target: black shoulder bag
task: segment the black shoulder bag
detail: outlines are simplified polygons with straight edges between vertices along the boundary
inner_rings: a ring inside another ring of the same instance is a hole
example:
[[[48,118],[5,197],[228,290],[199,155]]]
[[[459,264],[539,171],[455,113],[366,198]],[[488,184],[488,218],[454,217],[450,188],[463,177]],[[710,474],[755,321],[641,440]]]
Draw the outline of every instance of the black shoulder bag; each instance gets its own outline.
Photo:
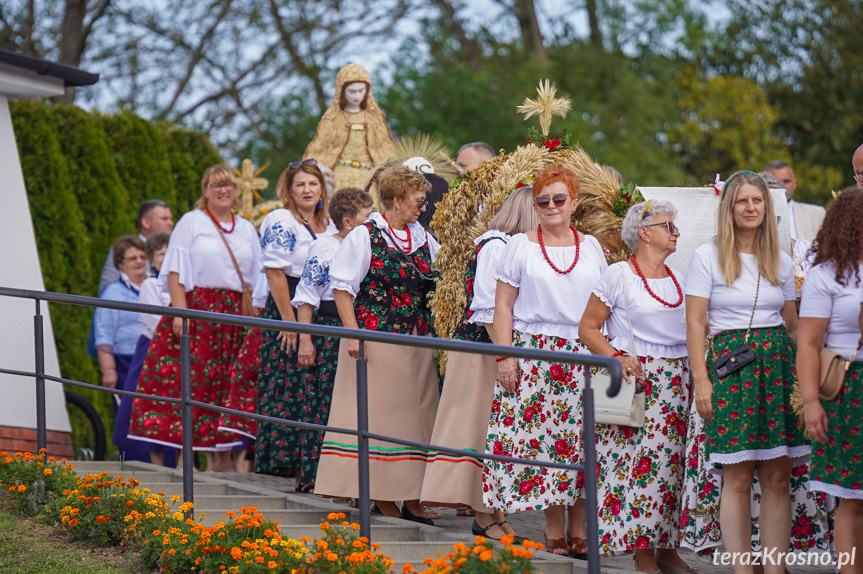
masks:
[[[729,375],[741,369],[755,360],[755,354],[748,342],[756,308],[760,287],[761,274],[759,272],[756,290],[755,302],[754,302],[749,324],[744,339],[744,343],[731,351],[727,354],[714,362],[717,378],[724,379]]]

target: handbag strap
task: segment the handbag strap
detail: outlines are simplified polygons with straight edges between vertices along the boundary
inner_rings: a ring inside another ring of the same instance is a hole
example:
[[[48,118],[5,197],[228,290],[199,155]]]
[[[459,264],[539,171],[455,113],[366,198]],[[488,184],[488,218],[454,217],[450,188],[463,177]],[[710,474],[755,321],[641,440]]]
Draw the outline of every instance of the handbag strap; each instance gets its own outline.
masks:
[[[759,271],[756,289],[755,301],[754,301],[749,323],[744,339],[744,342],[748,342],[750,334],[751,328],[754,318],[754,314],[756,310],[759,295],[761,274]]]
[[[637,357],[638,355],[635,346],[635,341],[631,322],[628,295],[628,290],[627,286],[628,282],[626,274],[628,270],[629,264],[626,264],[626,269],[623,269],[622,278],[623,293],[628,327],[629,329],[630,340],[632,349],[632,354]]]
[[[223,229],[218,224],[215,220],[211,219],[212,223],[217,229],[226,247],[231,259],[235,269],[239,277],[242,286],[245,291],[246,283],[237,261],[229,244],[225,236]]]
[[[301,217],[303,223],[306,228],[310,234],[312,238],[313,241],[318,239],[317,238],[317,237],[310,225],[308,221],[303,217]]]

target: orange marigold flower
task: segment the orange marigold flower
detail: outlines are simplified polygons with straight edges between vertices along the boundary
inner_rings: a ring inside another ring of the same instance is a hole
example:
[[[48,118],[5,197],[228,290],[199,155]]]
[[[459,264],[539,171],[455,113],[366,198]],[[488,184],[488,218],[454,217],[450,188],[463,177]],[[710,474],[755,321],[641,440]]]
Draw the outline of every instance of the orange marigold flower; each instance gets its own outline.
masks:
[[[406,574],[413,571],[413,566],[410,564],[405,564],[402,569],[402,573]]]
[[[476,536],[474,540],[476,544],[480,545],[486,542],[486,538],[482,536]]]
[[[264,557],[259,555],[255,557],[255,562],[259,563],[263,563],[265,561]]]
[[[364,545],[364,543],[358,540],[357,540],[352,543],[352,545],[353,547],[358,548],[362,548]]]
[[[22,493],[26,491],[27,490],[25,485],[22,484],[17,487],[17,491]]]
[[[513,535],[509,534],[502,537],[500,541],[501,545],[506,546],[504,547],[511,545],[513,542],[515,537]]]
[[[44,470],[43,468],[43,474],[47,476],[49,476],[53,474],[53,470],[49,468],[45,468]]]
[[[266,564],[268,568],[273,569],[277,568],[278,564],[274,561],[270,561]]]
[[[484,552],[480,553],[479,557],[481,561],[487,561],[493,558],[493,552],[490,550],[485,550]]]

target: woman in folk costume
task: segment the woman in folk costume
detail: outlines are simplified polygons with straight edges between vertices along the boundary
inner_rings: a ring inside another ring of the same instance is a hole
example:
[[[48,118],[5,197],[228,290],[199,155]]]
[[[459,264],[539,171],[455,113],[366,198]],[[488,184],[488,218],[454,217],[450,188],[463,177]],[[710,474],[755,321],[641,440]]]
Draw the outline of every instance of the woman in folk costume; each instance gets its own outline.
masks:
[[[513,236],[507,244],[495,274],[497,281],[494,315],[495,341],[501,345],[588,354],[588,349],[578,338],[579,323],[591,293],[607,267],[603,249],[595,238],[578,231],[569,223],[577,205],[580,184],[574,171],[557,164],[549,164],[538,174],[533,190],[535,207],[540,223],[535,230]],[[584,370],[582,365],[499,357],[486,450],[494,454],[577,465],[582,461],[582,397]],[[587,549],[580,473],[486,460],[483,479],[484,505],[502,511],[545,510],[545,550],[560,555],[583,555]]]
[[[365,222],[372,211],[372,197],[359,188],[344,188],[337,191],[330,200],[329,214],[338,232],[315,241],[310,248],[303,272],[291,304],[297,309],[298,321],[302,323],[342,327],[334,299],[330,268],[332,260],[348,233]],[[324,337],[299,334],[298,363],[303,367],[291,371],[291,375],[298,380],[293,384],[302,389],[301,421],[317,424],[326,424],[329,415],[339,350],[339,339],[335,337]],[[313,493],[323,435],[322,431],[302,429],[300,433],[300,469],[297,474],[297,490],[307,493]]]
[[[333,101],[319,122],[315,137],[305,150],[304,159],[315,158],[320,163],[332,169],[335,174],[336,188],[353,187],[365,188],[374,171],[394,150],[394,144],[384,116],[373,96],[370,76],[362,65],[350,64],[341,69],[337,76]]]
[[[256,296],[269,291],[262,317],[292,322],[297,321],[296,312],[291,302],[296,291],[310,247],[317,239],[336,233],[336,228],[328,216],[328,201],[325,191],[325,181],[315,159],[291,162],[281,175],[277,184],[277,193],[284,206],[267,214],[261,226],[263,281],[259,279]],[[296,420],[301,419],[302,403],[301,385],[291,377],[291,372],[297,365],[298,337],[296,333],[263,330],[260,351],[260,366],[258,380],[257,413],[263,415]],[[299,453],[300,433],[299,429],[262,421],[258,425],[256,441],[255,472],[280,475],[292,475],[299,466]]]
[[[835,549],[837,554],[850,554],[863,546],[863,461],[861,445],[863,422],[860,400],[863,393],[863,365],[859,347],[861,332],[859,319],[863,266],[863,235],[859,226],[863,215],[863,188],[845,188],[830,206],[813,244],[814,264],[805,281],[800,309],[800,327],[797,367],[805,425],[812,440],[812,453],[808,486],[814,495],[828,494],[840,500],[835,521]],[[840,355],[843,361],[852,361],[838,395],[832,400],[820,400],[819,395],[819,377],[824,359],[821,354],[823,346]],[[863,571],[863,564],[858,556],[857,563],[841,565],[841,574],[858,574]]]
[[[533,206],[532,187],[522,187],[512,192],[499,211],[488,223],[488,230],[474,240],[475,248],[468,262],[464,281],[467,301],[462,319],[453,334],[454,339],[491,343],[496,286],[494,274],[510,236],[535,229],[539,221]],[[446,375],[431,444],[479,452],[484,452],[497,371],[493,356],[454,352],[449,352]],[[482,476],[482,460],[432,451],[425,472],[422,494],[423,505],[469,507],[477,513],[472,529],[473,533],[495,539],[514,533],[501,510],[492,511],[483,505]]]
[[[726,551],[734,553],[733,572],[740,574],[752,572],[752,566],[742,557],[751,551],[751,486],[757,468],[762,497],[759,512],[761,543],[767,551],[787,552],[792,529],[790,489],[793,462],[807,458],[811,449],[791,408],[790,399],[795,377],[794,363],[798,321],[795,305],[794,278],[790,257],[779,249],[777,226],[768,187],[756,173],[736,172],[725,184],[720,199],[716,239],[697,248],[691,258],[686,284],[687,345],[691,364],[697,413],[704,422],[707,469],[723,475],[720,509],[720,527]],[[785,573],[784,564],[764,564],[765,574]],[[704,335],[708,328],[711,340],[705,361]]]
[[[433,328],[428,299],[435,286],[432,266],[440,246],[416,221],[427,203],[426,194],[431,186],[423,176],[402,166],[386,169],[380,177],[380,198],[385,212],[372,214],[370,220],[348,234],[332,261],[330,271],[335,302],[344,327],[430,336]],[[431,437],[439,398],[437,376],[432,349],[365,342],[365,356],[368,361],[368,380],[369,432],[428,443]],[[432,524],[419,504],[427,455],[426,450],[370,440],[370,494],[382,514]],[[326,432],[315,484],[316,495],[358,498],[357,443],[354,436]],[[328,426],[357,429],[356,359],[359,351],[359,341],[342,339]],[[402,510],[395,505],[395,501],[405,501]]]
[[[173,230],[159,277],[160,285],[169,291],[173,308],[211,311],[238,315],[242,313],[244,288],[260,273],[261,250],[257,232],[250,222],[234,213],[238,192],[234,173],[225,166],[213,166],[203,174],[202,194],[196,209],[185,214]],[[223,406],[229,390],[229,369],[243,342],[241,327],[200,321],[188,321],[191,346],[192,400]],[[138,392],[178,398],[180,394],[180,351],[179,338],[182,333],[182,319],[164,317],[159,323],[151,342],[138,387]],[[177,447],[183,446],[180,405],[135,399],[133,404],[129,437]],[[193,408],[193,447],[197,450],[216,451],[214,469],[231,471],[230,453],[233,437],[218,431],[220,413]]]
[[[670,202],[649,200],[629,207],[620,233],[635,256],[610,266],[594,290],[581,321],[579,335],[593,354],[615,357],[620,361],[626,384],[643,385],[645,397],[644,426],[640,428],[614,424],[601,424],[596,426],[600,549],[605,554],[633,552],[637,571],[685,574],[692,572],[678,553],[687,423],[692,395],[684,325],[684,279],[682,274],[666,265],[666,259],[676,251],[679,231],[673,222],[678,212]],[[603,324],[608,332],[608,340],[602,333]]]

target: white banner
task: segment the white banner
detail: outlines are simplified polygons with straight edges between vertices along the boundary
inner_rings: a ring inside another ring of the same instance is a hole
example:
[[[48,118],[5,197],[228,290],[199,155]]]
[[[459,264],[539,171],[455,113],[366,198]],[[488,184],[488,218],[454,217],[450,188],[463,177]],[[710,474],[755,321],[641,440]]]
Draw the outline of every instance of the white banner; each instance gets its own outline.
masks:
[[[688,271],[689,261],[694,250],[703,244],[713,240],[716,233],[717,215],[719,204],[719,197],[712,186],[708,187],[638,187],[645,199],[662,200],[670,201],[677,209],[678,213],[675,223],[680,230],[676,252],[669,256],[666,263],[671,267],[685,275]],[[780,247],[791,256],[791,244],[787,202],[785,198],[785,191],[780,189],[770,189],[778,225]]]

